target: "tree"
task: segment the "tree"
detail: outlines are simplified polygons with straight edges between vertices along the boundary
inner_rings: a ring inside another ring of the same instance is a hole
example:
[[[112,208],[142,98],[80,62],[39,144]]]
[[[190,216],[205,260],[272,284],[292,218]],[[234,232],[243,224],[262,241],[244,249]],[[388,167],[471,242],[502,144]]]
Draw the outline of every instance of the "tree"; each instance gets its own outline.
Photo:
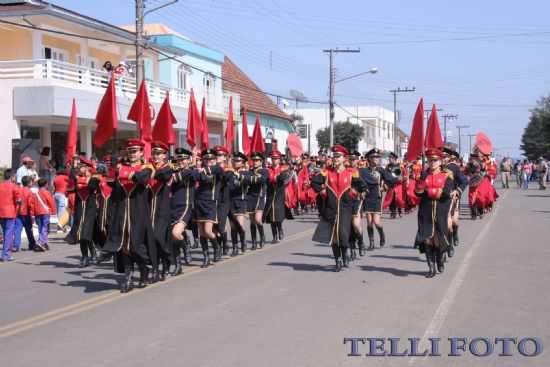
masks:
[[[550,94],[548,97],[544,97],[539,100],[536,107],[532,110],[528,125],[526,127],[523,134],[521,148],[529,159],[533,160],[543,156],[549,158],[550,156]]]
[[[334,125],[334,144],[340,144],[350,151],[357,150],[358,144],[362,138],[364,133],[364,130],[362,126],[347,121],[345,122],[336,122]],[[320,130],[316,133],[316,137],[319,147],[327,149],[330,148],[330,127]]]

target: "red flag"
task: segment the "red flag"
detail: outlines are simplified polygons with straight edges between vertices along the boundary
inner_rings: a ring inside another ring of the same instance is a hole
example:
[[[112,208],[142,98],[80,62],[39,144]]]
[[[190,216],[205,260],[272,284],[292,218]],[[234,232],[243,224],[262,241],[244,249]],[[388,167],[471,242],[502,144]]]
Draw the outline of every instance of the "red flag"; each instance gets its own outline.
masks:
[[[128,114],[128,119],[136,122],[136,126],[139,132],[140,139],[145,142],[144,153],[145,158],[149,159],[151,155],[151,151],[152,133],[151,128],[152,114],[147,91],[144,79],[143,80],[138,91],[138,93],[132,105]]]
[[[193,91],[191,88],[191,93],[189,101],[188,113],[187,132],[187,141],[189,145],[193,148],[197,145],[197,136],[200,131],[200,118]]]
[[[479,150],[482,154],[488,155],[492,153],[493,150],[492,143],[488,136],[482,132],[479,132],[476,136],[476,140],[475,145]]]
[[[201,111],[201,145],[202,149],[208,149],[208,124],[206,110],[206,101],[204,97],[203,96]]]
[[[443,141],[439,124],[436,108],[435,104],[434,104],[431,111],[426,132],[425,145],[426,149],[438,149],[443,147]]]
[[[232,96],[230,96],[229,103],[229,107],[225,137],[226,147],[228,150],[230,154],[231,154],[233,150],[234,132],[233,110],[233,103]]]
[[[105,93],[100,103],[96,116],[96,122],[97,126],[92,143],[98,148],[102,146],[113,136],[115,131],[118,127],[118,117],[116,101],[116,93],[114,83],[114,78],[111,78]]]
[[[260,115],[256,114],[256,119],[252,137],[251,148],[251,152],[257,152],[264,153],[266,149],[264,141],[262,136],[259,116]]]
[[[408,162],[416,159],[423,153],[424,139],[423,123],[424,117],[423,98],[421,98],[418,104],[415,115],[413,120],[413,124],[405,158]]]
[[[301,140],[297,134],[295,133],[291,133],[288,135],[287,142],[287,146],[289,149],[292,157],[297,157],[303,154],[303,149]]]
[[[246,108],[243,109],[242,124],[242,149],[244,154],[248,156],[251,152],[251,145],[250,138],[248,133],[247,118],[247,112]]]
[[[77,145],[78,135],[77,137],[78,128],[77,115],[75,99],[73,98],[71,115],[70,120],[68,131],[68,135],[66,145],[66,161],[69,162],[76,153],[77,149]]]
[[[152,135],[152,139],[161,141],[170,146],[175,144],[176,140],[176,136],[172,125],[177,123],[177,121],[173,113],[172,113],[169,101],[169,94],[167,93],[166,97],[160,109],[153,129]]]

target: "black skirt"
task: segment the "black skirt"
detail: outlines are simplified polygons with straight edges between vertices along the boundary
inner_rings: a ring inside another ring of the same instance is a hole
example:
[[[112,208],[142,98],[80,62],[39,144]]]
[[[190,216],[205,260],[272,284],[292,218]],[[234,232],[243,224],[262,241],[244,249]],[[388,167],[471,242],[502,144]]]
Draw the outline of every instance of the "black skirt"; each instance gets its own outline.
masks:
[[[362,209],[363,201],[359,199],[355,199],[352,203],[352,214],[353,216],[357,216],[360,215],[361,209]]]
[[[248,210],[248,203],[247,199],[235,198],[234,197],[231,201],[230,214],[233,215],[243,215],[247,214]]]
[[[366,198],[363,202],[363,211],[367,213],[373,213],[378,214],[382,213],[382,199],[380,198]]]
[[[215,200],[195,200],[195,210],[196,216],[195,221],[200,222],[209,222],[218,223],[218,212],[216,202]]]
[[[250,195],[250,193],[247,197],[247,211],[250,213],[254,213],[258,211],[263,211],[265,207],[266,198],[265,195]]]

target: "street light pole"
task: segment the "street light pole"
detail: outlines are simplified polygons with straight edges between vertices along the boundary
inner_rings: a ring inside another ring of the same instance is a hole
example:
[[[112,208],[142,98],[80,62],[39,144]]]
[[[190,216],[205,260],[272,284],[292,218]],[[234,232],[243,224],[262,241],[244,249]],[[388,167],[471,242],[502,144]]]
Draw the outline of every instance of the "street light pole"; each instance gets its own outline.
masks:
[[[467,125],[457,125],[459,140],[458,144],[459,152],[460,157],[461,155],[461,129],[469,128],[471,126]]]
[[[334,100],[335,79],[334,56],[335,53],[359,53],[361,49],[327,49],[322,51],[329,54],[329,108],[330,130],[330,136],[329,143],[331,147],[334,143],[334,115],[335,117],[334,108],[335,103]]]
[[[448,142],[447,141],[447,120],[453,120],[458,118],[458,115],[456,114],[449,114],[447,113],[442,116],[444,120],[444,143]],[[458,134],[460,135],[460,133]],[[458,137],[460,138],[460,136]]]
[[[472,151],[472,137],[476,136],[476,134],[470,134],[466,135],[469,137],[469,152],[471,155]]]
[[[415,92],[415,88],[414,86],[411,88],[407,87],[403,88],[399,87],[395,89],[388,91],[393,94],[393,109],[394,121],[393,128],[394,148],[394,153],[400,157],[401,156],[399,140],[398,136],[397,105],[397,94],[411,92]]]

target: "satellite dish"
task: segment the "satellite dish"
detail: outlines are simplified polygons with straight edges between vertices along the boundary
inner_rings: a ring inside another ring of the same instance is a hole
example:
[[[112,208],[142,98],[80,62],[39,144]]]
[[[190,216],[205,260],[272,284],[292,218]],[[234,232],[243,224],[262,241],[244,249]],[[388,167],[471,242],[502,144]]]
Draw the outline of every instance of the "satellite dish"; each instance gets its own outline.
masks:
[[[295,100],[301,102],[307,102],[307,98],[302,92],[292,89],[289,92],[290,96]]]

